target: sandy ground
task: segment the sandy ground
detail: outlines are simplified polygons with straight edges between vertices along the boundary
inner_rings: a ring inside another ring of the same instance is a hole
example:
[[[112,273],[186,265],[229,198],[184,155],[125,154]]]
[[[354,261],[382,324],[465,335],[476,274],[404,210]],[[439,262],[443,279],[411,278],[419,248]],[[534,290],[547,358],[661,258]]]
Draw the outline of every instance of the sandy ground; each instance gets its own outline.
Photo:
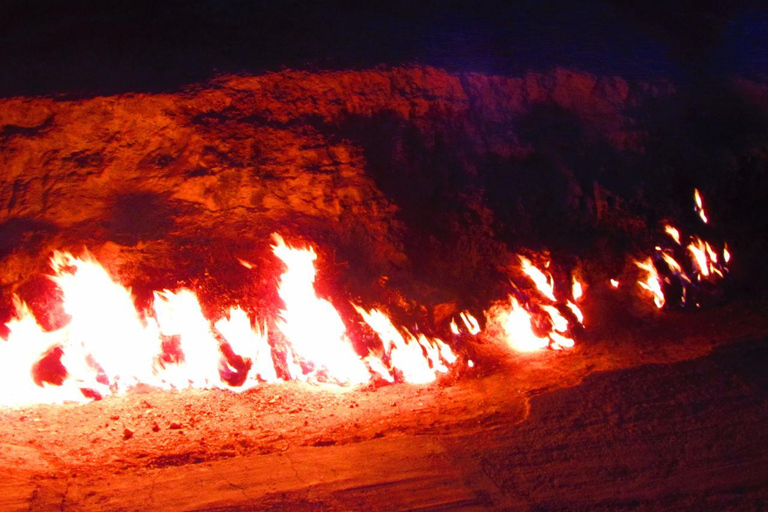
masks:
[[[428,386],[395,385],[372,389],[349,389],[293,383],[265,385],[240,394],[224,391],[139,392],[81,405],[40,406],[0,411],[0,511],[21,511],[386,510],[763,510],[768,506],[768,386],[764,371],[768,358],[768,303],[730,305],[691,314],[675,313],[601,325],[569,353],[547,352],[532,356],[512,355],[489,343],[477,345],[478,366]]]

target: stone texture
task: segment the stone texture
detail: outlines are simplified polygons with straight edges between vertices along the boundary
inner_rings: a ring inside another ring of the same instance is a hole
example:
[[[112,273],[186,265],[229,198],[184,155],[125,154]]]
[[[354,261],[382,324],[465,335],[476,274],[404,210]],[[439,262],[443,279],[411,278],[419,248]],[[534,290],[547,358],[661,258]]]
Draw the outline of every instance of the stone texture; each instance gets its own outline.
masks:
[[[258,262],[256,274],[268,281],[274,273],[267,255],[268,234],[275,231],[316,241],[328,252],[326,275],[339,277],[339,270],[351,266],[357,275],[344,279],[369,283],[382,275],[398,275],[430,267],[468,287],[485,259],[490,270],[503,263],[504,245],[521,233],[548,232],[566,216],[565,229],[597,222],[591,176],[579,175],[572,158],[584,163],[583,144],[630,155],[642,152],[647,133],[630,114],[655,99],[668,97],[675,89],[668,83],[632,83],[618,77],[599,77],[562,69],[510,78],[473,74],[452,74],[429,66],[316,73],[289,71],[258,76],[226,76],[176,93],[123,95],[74,100],[54,98],[13,98],[0,100],[0,288],[6,305],[10,294],[46,268],[45,258],[53,248],[78,249],[85,245],[136,289],[191,283],[215,295],[244,293],[246,274],[235,257]],[[536,160],[551,144],[554,157]],[[267,282],[246,285],[266,289]],[[519,195],[507,200],[510,189]]]

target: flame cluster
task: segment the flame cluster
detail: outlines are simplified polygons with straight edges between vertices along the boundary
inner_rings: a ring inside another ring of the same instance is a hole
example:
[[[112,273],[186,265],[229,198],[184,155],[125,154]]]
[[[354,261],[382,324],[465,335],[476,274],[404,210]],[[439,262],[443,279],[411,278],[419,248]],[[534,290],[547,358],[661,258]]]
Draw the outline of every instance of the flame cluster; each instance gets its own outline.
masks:
[[[643,277],[637,284],[652,298],[657,308],[661,309],[672,300],[683,306],[691,304],[699,305],[696,293],[701,284],[708,282],[714,282],[725,277],[731,257],[726,242],[719,247],[697,236],[692,235],[685,239],[679,230],[668,223],[663,229],[671,240],[671,245],[657,246],[653,255],[642,261],[635,261],[636,266],[642,271]],[[705,210],[701,194],[696,188],[694,192],[694,211],[705,225],[709,220]]]
[[[558,300],[552,275],[536,266],[527,257],[519,256],[522,271],[534,286],[535,294],[526,296],[524,301],[513,295],[509,295],[507,301],[495,305],[486,312],[487,323],[498,328],[507,344],[513,349],[519,352],[532,352],[548,348],[556,350],[568,349],[574,347],[573,330],[584,323],[584,316],[577,303],[584,298],[584,284],[574,276],[571,287],[563,300]],[[550,266],[547,260],[545,268]]]
[[[148,310],[137,310],[130,290],[115,280],[87,251],[81,258],[65,252],[55,252],[50,260],[52,279],[61,291],[63,309],[70,321],[63,327],[51,333],[42,328],[27,305],[14,296],[16,316],[6,324],[9,338],[0,341],[0,390],[14,390],[0,395],[0,406],[81,401],[122,392],[142,384],[164,389],[199,388],[249,389],[261,383],[288,380],[356,385],[377,382],[429,383],[460,365],[473,367],[475,362],[461,358],[446,341],[395,325],[383,309],[352,305],[359,318],[344,320],[331,301],[318,295],[315,289],[317,255],[312,247],[293,247],[275,233],[271,251],[285,265],[276,287],[281,302],[274,311],[251,316],[239,306],[231,307],[219,318],[207,318],[194,291],[187,289],[155,291]],[[586,321],[579,305],[585,298],[586,285],[577,275],[570,276],[570,285],[556,288],[549,261],[519,256],[520,274],[528,287],[514,286],[514,292],[485,311],[485,329],[469,311],[462,311],[448,326],[455,342],[469,336],[499,340],[516,352],[573,348],[575,335]],[[684,238],[678,229],[668,224],[664,230],[672,241],[636,266],[645,274],[639,284],[660,309],[675,295],[684,304],[695,301],[696,285],[724,277],[731,256],[725,243],[720,248],[696,236]],[[354,321],[378,342],[356,348],[346,324]],[[703,222],[708,222],[700,194],[695,191],[695,210]],[[611,279],[611,286],[619,288],[619,282]],[[239,260],[248,269],[253,264]]]
[[[313,248],[292,248],[278,235],[274,235],[273,253],[286,265],[278,284],[278,293],[283,303],[272,323],[275,332],[270,334],[267,320],[256,321],[238,306],[230,308],[225,315],[213,321],[205,316],[197,295],[190,289],[156,291],[149,311],[137,310],[130,290],[117,282],[88,252],[80,258],[64,252],[54,252],[50,262],[53,273],[51,277],[61,291],[63,309],[70,321],[58,331],[45,332],[27,305],[14,297],[16,317],[7,323],[8,340],[0,340],[0,389],[14,391],[0,396],[0,405],[81,401],[125,391],[140,384],[163,388],[228,388],[242,391],[260,383],[286,379],[356,385],[379,379],[389,382],[428,383],[457,363],[459,358],[444,341],[396,327],[385,313],[355,306],[363,321],[371,327],[381,341],[381,349],[361,356],[354,348],[340,315],[330,301],[318,296],[314,288],[316,254]],[[60,369],[57,378],[40,377],[41,364]]]

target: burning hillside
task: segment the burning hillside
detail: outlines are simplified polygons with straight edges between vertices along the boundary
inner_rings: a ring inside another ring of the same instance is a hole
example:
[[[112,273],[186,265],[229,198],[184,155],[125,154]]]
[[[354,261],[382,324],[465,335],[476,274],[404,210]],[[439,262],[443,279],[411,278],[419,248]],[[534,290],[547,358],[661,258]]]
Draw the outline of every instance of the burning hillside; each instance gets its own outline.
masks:
[[[86,99],[18,98],[0,100],[0,391],[0,427],[10,441],[0,449],[6,467],[18,463],[26,476],[8,487],[7,509],[66,502],[140,510],[132,490],[157,494],[166,510],[265,508],[287,492],[300,511],[315,506],[302,493],[320,492],[319,506],[388,508],[365,500],[369,486],[393,485],[401,508],[452,506],[500,507],[513,504],[508,489],[517,486],[535,495],[539,476],[516,475],[501,461],[514,444],[507,436],[525,422],[544,421],[532,407],[534,397],[585,382],[596,371],[626,372],[644,362],[679,368],[690,381],[668,390],[672,402],[695,392],[686,387],[711,370],[682,361],[707,355],[713,348],[767,333],[760,300],[746,303],[735,291],[748,280],[754,247],[762,243],[749,226],[733,227],[740,210],[727,204],[736,189],[719,186],[718,175],[693,182],[673,173],[665,145],[666,107],[678,92],[670,82],[643,83],[562,70],[508,78],[413,67],[317,73],[286,72],[255,76],[227,76],[176,93],[119,95]],[[585,419],[573,399],[530,445],[566,443],[569,430],[585,431],[587,445],[611,438],[619,429],[592,432],[590,424],[611,425],[611,383],[584,393],[608,419]],[[230,485],[240,493],[259,487],[242,503],[217,486],[243,460],[295,469],[258,481],[237,472]],[[161,491],[145,478],[187,482],[199,463],[212,470],[204,500],[177,486]],[[125,492],[85,491],[105,471],[118,481],[126,471]],[[684,407],[716,409],[707,428],[715,432],[726,413],[698,394]],[[709,377],[701,393],[728,394],[727,381]],[[540,474],[577,474],[575,460]],[[46,473],[43,485],[26,494],[27,479]],[[637,412],[628,401],[615,406],[624,419]],[[303,464],[334,468],[328,474],[296,468]],[[681,415],[674,423],[687,430],[694,416]],[[765,410],[750,404],[746,416],[760,418]],[[452,438],[450,447],[420,441]],[[649,370],[637,382],[662,379]],[[413,461],[405,461],[410,441],[414,441]],[[419,495],[408,481],[430,489]],[[655,397],[642,395],[637,403],[654,403]],[[733,394],[747,402],[748,391]]]

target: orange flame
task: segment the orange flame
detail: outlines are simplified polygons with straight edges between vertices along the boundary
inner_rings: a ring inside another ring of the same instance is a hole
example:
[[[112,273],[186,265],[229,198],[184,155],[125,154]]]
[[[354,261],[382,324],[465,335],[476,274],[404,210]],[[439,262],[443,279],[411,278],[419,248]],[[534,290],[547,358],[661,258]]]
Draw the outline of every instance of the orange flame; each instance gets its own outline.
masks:
[[[703,201],[698,189],[695,189],[694,192],[695,206],[694,210],[705,224],[709,222],[703,205]]]
[[[651,258],[649,258],[644,262],[635,261],[635,263],[638,267],[646,272],[646,277],[644,281],[638,281],[639,285],[653,296],[654,302],[658,309],[663,307],[665,303],[665,297],[662,288],[661,280]]]
[[[679,230],[670,225],[666,225],[665,228],[665,232],[671,236],[678,245],[682,244],[681,243]]]
[[[389,358],[391,367],[402,375],[404,380],[411,383],[426,383],[434,381],[439,373],[448,373],[448,367],[456,362],[457,357],[447,344],[436,338],[431,339],[421,334],[415,336],[406,330],[401,331],[396,328],[389,317],[378,309],[366,310],[354,305],[356,310],[379,337],[383,344],[385,353]],[[385,366],[381,365],[377,373],[381,374]],[[387,373],[391,378],[392,373]]]
[[[64,351],[67,369],[74,378],[90,385],[94,385],[98,369],[83,363],[88,357],[102,370],[112,388],[122,391],[137,383],[160,384],[153,369],[153,361],[161,352],[161,343],[152,325],[143,321],[136,310],[129,290],[112,280],[104,268],[87,253],[81,258],[75,258],[70,253],[54,252],[50,262],[55,274],[52,278],[62,291],[64,311],[72,318],[67,328],[67,339],[64,345]]]
[[[347,335],[345,326],[338,312],[330,302],[317,296],[314,288],[315,272],[314,262],[317,256],[313,248],[301,249],[288,246],[279,235],[273,233],[273,252],[286,266],[286,271],[281,275],[277,291],[286,307],[281,311],[277,326],[286,338],[293,360],[289,366],[292,378],[303,380],[326,375],[329,380],[344,384],[358,384],[370,381],[370,374],[363,361],[354,350]]]
[[[476,318],[468,312],[466,311],[461,313],[460,312],[460,317],[463,322],[469,333],[473,335],[477,335],[481,330],[478,322]]]
[[[546,297],[555,302],[554,288],[554,284],[551,276],[547,276],[539,269],[531,263],[531,261],[523,256],[519,256],[522,266],[523,271],[534,283],[537,289]]]
[[[259,379],[266,382],[274,382],[278,380],[271,354],[271,348],[268,343],[267,328],[265,324],[261,329],[258,325],[253,327],[246,313],[238,307],[230,308],[228,316],[218,320],[214,326],[229,343],[235,354],[248,358],[252,361],[253,369],[248,378],[251,385],[258,383]]]
[[[493,307],[486,313],[488,317],[488,323],[500,326],[505,342],[514,350],[520,352],[534,352],[547,348],[551,342],[547,336],[539,336],[534,332],[531,314],[523,308],[514,297],[509,296],[509,304],[500,304]]]
[[[64,341],[66,334],[63,330],[47,333],[40,326],[26,304],[15,297],[13,298],[17,316],[5,325],[11,331],[7,340],[0,339],[0,389],[4,390],[0,395],[0,405],[16,406],[34,403],[61,403],[71,401],[83,402],[87,400],[77,386],[70,385],[72,381],[66,381],[64,386],[45,386],[35,383],[32,374],[33,366],[51,349]]]
[[[579,301],[584,295],[584,286],[574,275],[572,282],[572,296],[575,301]]]
[[[697,267],[698,271],[702,276],[707,277],[710,275],[710,266],[706,249],[704,244],[701,239],[697,238],[688,246],[689,251],[691,252],[693,261]]]

